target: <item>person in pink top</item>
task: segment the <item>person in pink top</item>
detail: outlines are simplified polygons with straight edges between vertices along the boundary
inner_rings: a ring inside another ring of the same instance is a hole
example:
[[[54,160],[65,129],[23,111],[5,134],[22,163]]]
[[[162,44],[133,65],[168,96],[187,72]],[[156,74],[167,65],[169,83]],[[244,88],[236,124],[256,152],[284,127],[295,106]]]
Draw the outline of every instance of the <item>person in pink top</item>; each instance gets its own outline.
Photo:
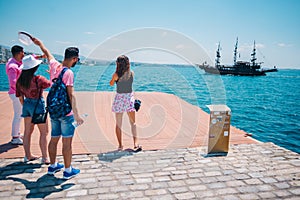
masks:
[[[81,125],[84,121],[80,116],[77,108],[76,101],[73,90],[74,78],[74,74],[70,68],[74,67],[79,60],[79,49],[75,47],[70,47],[65,50],[64,60],[63,60],[62,64],[58,62],[40,40],[36,38],[33,38],[33,42],[39,47],[45,55],[49,62],[49,68],[50,76],[51,80],[59,76],[63,68],[67,68],[64,74],[62,79],[67,88],[67,93],[72,107],[72,111],[65,116],[55,119],[50,116],[52,129],[51,132],[51,139],[48,147],[49,151],[50,161],[51,164],[48,168],[48,174],[53,175],[57,172],[64,168],[63,177],[65,179],[69,179],[75,176],[80,173],[80,170],[72,167],[71,165],[72,157],[72,140],[75,132],[75,128],[72,124],[75,120],[78,125]],[[63,145],[62,152],[64,160],[64,165],[56,162],[57,149],[57,145],[59,141],[60,137],[62,137],[62,143]]]
[[[43,90],[50,87],[51,82],[44,77],[35,74],[39,66],[42,61],[38,60],[32,55],[27,55],[22,59],[23,65],[22,72],[16,83],[16,97],[18,97],[23,107],[21,116],[24,118],[24,122],[25,128],[24,134],[23,145],[25,153],[24,162],[26,162],[38,159],[38,156],[33,155],[30,148],[31,140],[31,136],[33,132],[35,124],[32,123],[32,117],[34,112],[39,113],[45,113],[45,102],[43,96]],[[49,164],[47,144],[48,127],[48,123],[46,119],[46,123],[37,124],[40,132],[40,138],[39,143],[42,155],[42,164]]]
[[[11,133],[12,137],[11,144],[15,144],[19,145],[23,144],[22,136],[20,133],[21,118],[22,106],[19,100],[15,95],[16,91],[16,84],[17,80],[21,73],[21,69],[22,59],[24,55],[23,47],[16,45],[11,48],[12,58],[10,58],[6,64],[6,73],[8,77],[9,83],[9,89],[8,93],[13,105],[14,117],[13,116],[12,127],[12,131]]]

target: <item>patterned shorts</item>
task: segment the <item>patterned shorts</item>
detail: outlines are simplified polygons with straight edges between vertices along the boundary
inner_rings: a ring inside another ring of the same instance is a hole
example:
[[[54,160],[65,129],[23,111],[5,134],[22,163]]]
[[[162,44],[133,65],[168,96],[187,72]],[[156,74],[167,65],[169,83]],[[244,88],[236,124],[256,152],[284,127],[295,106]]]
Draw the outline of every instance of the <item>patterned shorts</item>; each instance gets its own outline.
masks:
[[[135,110],[134,105],[134,101],[135,101],[133,93],[116,93],[116,95],[114,99],[114,101],[112,105],[112,112],[118,113],[129,112],[134,112]]]

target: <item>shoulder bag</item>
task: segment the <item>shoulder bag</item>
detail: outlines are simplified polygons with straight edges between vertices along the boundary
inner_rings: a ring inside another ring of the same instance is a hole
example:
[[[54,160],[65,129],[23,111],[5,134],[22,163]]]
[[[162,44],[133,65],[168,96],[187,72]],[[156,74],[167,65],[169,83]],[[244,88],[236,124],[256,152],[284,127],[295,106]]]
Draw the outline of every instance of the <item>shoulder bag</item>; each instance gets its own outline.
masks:
[[[38,84],[36,79],[36,83],[37,89],[39,92],[39,99],[36,104],[35,107],[32,118],[31,122],[34,124],[38,124],[45,123],[47,118],[48,110],[46,106],[46,112],[42,113],[36,113],[36,109],[38,105],[39,101],[41,101],[42,96],[41,98],[42,89],[40,87],[40,92],[39,89]]]

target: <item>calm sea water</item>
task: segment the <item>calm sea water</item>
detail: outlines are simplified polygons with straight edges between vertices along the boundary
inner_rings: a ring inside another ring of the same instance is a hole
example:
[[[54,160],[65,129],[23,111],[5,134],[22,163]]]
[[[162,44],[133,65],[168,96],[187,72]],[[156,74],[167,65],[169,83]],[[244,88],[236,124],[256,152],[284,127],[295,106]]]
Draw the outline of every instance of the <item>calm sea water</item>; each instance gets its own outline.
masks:
[[[206,74],[203,71],[191,66],[167,65],[158,65],[143,64],[131,66],[135,73],[134,91],[156,91],[174,94],[194,105],[198,106],[208,113],[209,111],[206,105],[213,104],[226,104],[232,109],[232,125],[253,134],[255,139],[265,142],[271,142],[296,152],[300,154],[300,94],[299,90],[300,86],[300,70],[281,70],[275,73],[268,73],[267,76],[257,77],[221,76]],[[112,91],[116,88],[108,86],[109,81],[115,69],[115,65],[107,66],[82,66],[77,65],[73,70],[75,74],[75,91]],[[5,72],[5,64],[0,64],[0,91],[7,91],[8,82]],[[41,65],[37,73],[50,78],[46,70],[48,65]]]

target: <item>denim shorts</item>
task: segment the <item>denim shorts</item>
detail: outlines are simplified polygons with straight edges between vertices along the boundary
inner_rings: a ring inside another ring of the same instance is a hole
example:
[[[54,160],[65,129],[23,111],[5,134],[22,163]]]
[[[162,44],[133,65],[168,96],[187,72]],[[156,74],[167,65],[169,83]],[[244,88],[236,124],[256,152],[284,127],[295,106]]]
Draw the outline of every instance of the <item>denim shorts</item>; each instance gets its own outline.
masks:
[[[39,114],[44,113],[45,113],[45,101],[43,97],[42,96],[41,100],[37,99],[25,98],[22,110],[22,114],[21,117],[32,117],[33,115],[36,104],[37,104],[37,107],[35,113]],[[38,101],[38,105],[37,103]]]
[[[66,116],[56,119],[51,119],[51,124],[52,128],[51,133],[51,137],[58,137],[62,136],[64,138],[69,138],[74,136],[75,128],[72,124],[74,121],[74,116],[72,115],[68,116]]]

